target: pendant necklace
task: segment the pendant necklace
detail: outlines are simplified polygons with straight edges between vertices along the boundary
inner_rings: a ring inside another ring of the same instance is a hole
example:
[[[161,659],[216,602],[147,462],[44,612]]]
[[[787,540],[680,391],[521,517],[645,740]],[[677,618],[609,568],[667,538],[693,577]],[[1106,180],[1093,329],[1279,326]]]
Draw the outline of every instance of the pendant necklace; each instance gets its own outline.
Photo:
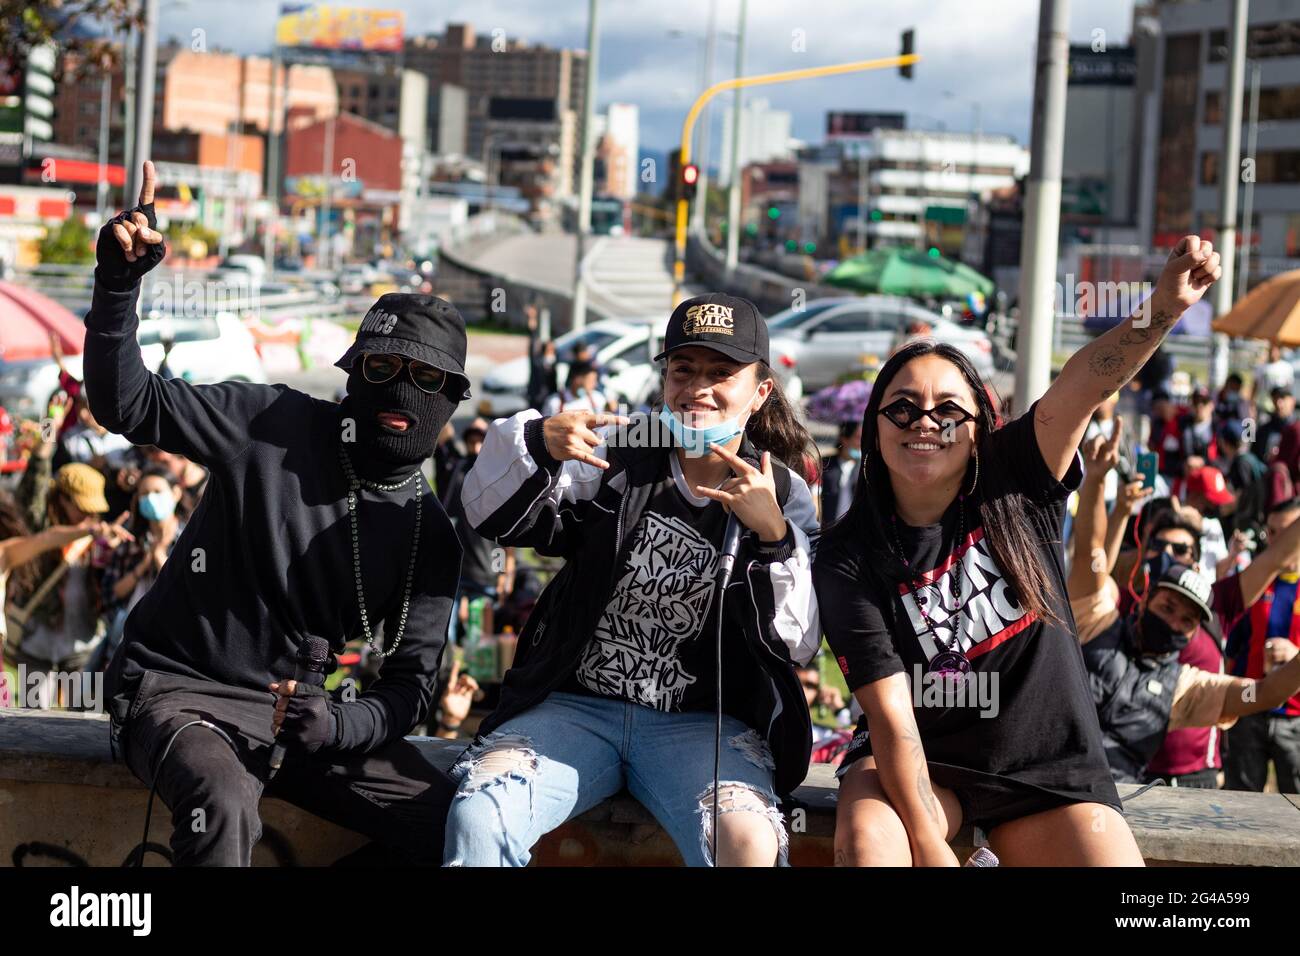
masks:
[[[941,639],[926,607],[924,598],[915,584],[914,573],[909,574],[908,585],[912,597],[937,647],[942,648],[929,663],[927,670],[931,673],[936,673],[946,680],[958,678],[971,671],[971,662],[960,648],[958,627],[962,593],[961,581],[962,561],[959,557],[954,563],[950,577],[950,591],[953,601],[954,614],[951,639],[947,642]],[[898,556],[911,573],[911,565],[905,555],[897,527],[897,515],[891,515],[891,525]],[[958,497],[958,534],[956,547],[960,547],[965,538],[964,494]],[[941,589],[936,587],[936,600],[941,601],[942,594]]]

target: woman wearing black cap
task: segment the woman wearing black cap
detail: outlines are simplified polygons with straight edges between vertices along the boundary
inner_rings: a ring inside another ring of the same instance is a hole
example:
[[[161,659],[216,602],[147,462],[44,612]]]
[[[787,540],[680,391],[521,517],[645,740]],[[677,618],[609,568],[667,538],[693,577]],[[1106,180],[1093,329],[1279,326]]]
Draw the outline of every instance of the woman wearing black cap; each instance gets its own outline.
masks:
[[[841,765],[835,860],[846,865],[956,865],[947,841],[968,821],[988,832],[993,851],[1007,864],[1141,864],[1142,858],[1121,814],[1067,601],[1059,536],[1066,499],[1081,478],[1076,450],[1095,407],[1129,382],[1181,315],[1219,275],[1218,258],[1208,243],[1189,235],[1173,252],[1151,298],[1135,315],[1075,354],[1043,397],[1018,419],[1000,428],[984,384],[962,351],[930,340],[910,343],[890,358],[875,381],[863,424],[861,477],[848,515],[822,536],[814,574],[822,624],[848,682],[864,711],[859,733]]]
[[[820,639],[810,575],[810,538],[816,531],[815,507],[800,471],[809,442],[768,367],[767,324],[751,302],[715,293],[682,302],[668,322],[662,415],[635,420],[575,410],[543,418],[533,409],[494,423],[463,491],[464,508],[479,534],[567,559],[528,620],[498,706],[453,772],[461,784],[447,823],[447,865],[526,865],[537,838],[626,787],[658,818],[689,865],[713,862],[714,776],[719,770],[717,862],[726,865],[770,865],[784,857],[786,837],[776,795],[789,793],[807,773],[811,735],[807,706],[791,664],[812,658]],[[733,581],[719,602],[717,577],[730,508],[743,529]],[[721,768],[715,760],[719,613],[721,617]],[[608,437],[601,426],[626,426]]]

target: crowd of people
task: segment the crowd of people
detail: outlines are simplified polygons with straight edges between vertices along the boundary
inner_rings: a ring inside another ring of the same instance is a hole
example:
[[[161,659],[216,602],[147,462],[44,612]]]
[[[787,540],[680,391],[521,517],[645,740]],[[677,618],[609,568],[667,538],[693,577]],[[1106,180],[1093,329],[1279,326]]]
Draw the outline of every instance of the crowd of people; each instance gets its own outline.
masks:
[[[0,594],[7,609],[0,627],[7,678],[0,686],[0,697],[19,686],[17,667],[24,667],[23,692],[44,707],[67,706],[71,701],[59,698],[68,686],[49,679],[54,673],[102,672],[121,639],[124,619],[157,577],[204,492],[208,471],[188,459],[153,446],[137,446],[105,429],[91,414],[80,382],[63,371],[61,391],[50,401],[46,419],[19,423],[30,449],[21,477],[12,492],[0,491]]]
[[[540,837],[625,787],[655,815],[688,864],[774,865],[788,856],[782,806],[818,759],[838,766],[835,862],[848,865],[956,865],[949,840],[969,822],[1008,865],[1141,864],[1116,783],[1262,789],[1273,763],[1278,789],[1295,792],[1300,708],[1300,428],[1278,354],[1261,370],[1177,406],[1162,375],[1141,374],[1174,324],[1219,276],[1218,252],[1194,235],[1178,243],[1143,311],[1074,353],[1041,399],[1013,418],[960,350],[923,335],[904,342],[880,368],[861,420],[843,423],[824,461],[769,364],[767,323],[752,302],[719,292],[684,300],[666,321],[655,441],[623,441],[630,419],[610,409],[592,357],[574,354],[561,388],[552,344],[538,342],[531,313],[529,409],[452,430],[455,407],[470,396],[464,319],[434,295],[386,294],[373,305],[337,366],[349,375],[341,402],[325,402],[283,386],[194,385],[145,370],[135,339],[134,289],[165,253],[152,215],[153,171],[147,163],[140,203],[101,230],[83,384],[66,378],[56,429],[36,443],[16,496],[0,500],[0,578],[8,589],[6,659],[53,671],[106,668],[113,744],[181,821],[203,806],[208,829],[175,828],[175,862],[247,864],[260,829],[259,796],[274,794],[369,836],[390,859],[451,865],[526,865]],[[488,631],[517,625],[517,653],[483,719],[448,774],[432,766],[404,737],[422,725],[456,738],[482,687],[444,652],[470,625]],[[327,693],[321,685],[351,640],[368,647],[373,670],[356,693]],[[529,585],[522,548],[553,562],[545,588]],[[833,660],[849,694],[830,684],[823,660]],[[420,474],[432,455],[433,489]]]

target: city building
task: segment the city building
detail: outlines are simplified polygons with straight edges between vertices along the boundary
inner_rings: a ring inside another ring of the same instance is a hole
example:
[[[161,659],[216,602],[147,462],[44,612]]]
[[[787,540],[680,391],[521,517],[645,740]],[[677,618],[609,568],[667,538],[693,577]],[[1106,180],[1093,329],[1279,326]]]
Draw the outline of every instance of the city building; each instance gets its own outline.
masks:
[[[443,83],[429,90],[429,114],[430,148],[433,153],[440,156],[466,156],[468,151],[467,134],[467,95],[465,89],[452,83]]]
[[[283,116],[290,110],[307,111],[318,119],[336,114],[339,98],[332,71],[326,66],[300,64],[280,65],[275,74],[276,88],[274,95],[270,84],[272,64],[267,58],[216,52],[196,52],[174,42],[158,48],[158,83],[155,96],[155,129],[223,133],[235,128],[266,134],[269,125],[272,133],[279,133]],[[276,96],[277,112],[271,116],[271,95]]]
[[[443,34],[408,37],[404,54],[404,65],[429,77],[431,111],[448,105],[433,92],[448,84],[464,89],[464,153],[472,157],[483,157],[490,138],[500,133],[499,117],[491,116],[493,100],[543,99],[555,103],[556,122],[572,129],[571,140],[581,142],[587,51],[554,49],[509,36],[500,27],[480,36],[471,24],[448,24]],[[567,167],[559,179],[569,196],[577,179],[580,150],[567,149],[563,160]],[[450,151],[440,142],[445,131],[440,117],[430,116],[429,127],[440,131],[439,153]]]
[[[597,137],[595,167],[595,190],[597,194],[624,200],[634,199],[639,192],[639,111],[635,104],[611,103],[604,114],[597,114],[594,132]]]
[[[352,252],[370,257],[379,246],[392,240],[398,229],[403,185],[403,139],[397,132],[353,114],[344,113],[324,120],[309,118],[300,126],[294,113],[290,117],[284,168],[285,179],[283,196],[293,222],[296,236],[311,235],[315,244],[328,239],[334,259]]]
[[[843,249],[889,245],[931,246],[954,256],[961,254],[968,215],[985,192],[1011,186],[1029,170],[1029,151],[1008,136],[983,133],[952,133],[877,127],[868,135],[840,138],[821,146],[804,148],[799,155],[799,240],[822,246],[844,242]]]
[[[762,98],[742,99],[739,153],[741,167],[756,163],[793,159],[796,145],[791,138],[792,116],[789,112],[771,109],[769,101]],[[729,185],[732,149],[732,128],[734,105],[732,97],[728,95],[724,99],[721,145],[721,159],[716,180],[719,186]]]
[[[1219,179],[1223,144],[1228,33],[1232,3],[1228,0],[1205,0],[1199,3],[1157,3],[1135,29],[1150,52],[1152,119],[1144,130],[1140,175],[1149,205],[1139,202],[1140,239],[1145,246],[1170,247],[1189,231],[1212,235],[1218,225]],[[1254,177],[1249,279],[1254,282],[1282,270],[1300,267],[1300,7],[1289,0],[1254,0],[1249,7],[1246,84],[1242,123],[1247,123],[1252,65],[1260,69],[1257,155],[1248,157],[1246,129],[1242,140],[1243,175],[1248,168]],[[1139,90],[1142,86],[1143,46],[1139,47]]]
[[[1136,55],[1134,47],[1108,45],[1103,51],[1086,44],[1070,46],[1063,156],[1061,213],[1062,243],[1085,242],[1110,245],[1136,242],[1136,206],[1138,141],[1133,132],[1137,120]]]
[[[576,119],[572,110],[551,99],[528,97],[493,97],[490,102],[483,151],[487,182],[495,186],[515,187],[528,202],[530,218],[539,223],[555,221],[558,215],[557,201],[573,195],[576,142]]]

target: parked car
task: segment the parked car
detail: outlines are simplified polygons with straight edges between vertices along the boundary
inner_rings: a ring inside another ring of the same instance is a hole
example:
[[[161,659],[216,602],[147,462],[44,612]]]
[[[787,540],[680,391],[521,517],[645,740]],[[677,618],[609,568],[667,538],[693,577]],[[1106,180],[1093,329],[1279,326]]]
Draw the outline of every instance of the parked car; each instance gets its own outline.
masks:
[[[155,372],[162,362],[166,340],[174,342],[167,363],[173,374],[196,384],[237,381],[265,384],[267,379],[251,335],[234,313],[222,311],[210,315],[192,316],[147,312],[141,320],[137,335],[145,367]],[[16,418],[41,418],[50,399],[59,389],[59,370],[51,358],[0,363],[0,403]],[[83,355],[65,355],[64,363],[70,373],[80,379],[83,374]]]
[[[652,360],[662,349],[663,318],[656,315],[638,319],[603,320],[588,325],[581,330],[570,332],[556,339],[557,379],[562,387],[576,344],[584,341],[591,349],[602,373],[608,398],[634,407],[651,403],[658,398],[660,390],[660,368]],[[524,356],[501,365],[483,379],[481,409],[484,414],[497,417],[510,415],[527,407],[526,395],[529,371],[529,360]],[[791,401],[802,398],[802,386],[792,364],[774,367],[776,374]]]
[[[225,270],[247,272],[256,280],[260,280],[265,277],[266,269],[264,258],[250,254],[232,254],[220,261],[217,268]]]
[[[382,284],[391,284],[391,280],[387,275],[368,263],[351,263],[343,265],[338,274],[338,285],[344,295],[360,295],[372,293],[375,287]]]
[[[935,337],[959,348],[968,356],[981,376],[992,376],[994,369],[992,342],[983,330],[962,325],[928,310],[907,299],[887,296],[855,296],[814,300],[801,309],[791,309],[773,316],[769,321],[773,364],[794,363],[805,389],[813,391],[834,383],[842,376],[873,360],[883,364],[914,322],[923,322],[930,326]]]

